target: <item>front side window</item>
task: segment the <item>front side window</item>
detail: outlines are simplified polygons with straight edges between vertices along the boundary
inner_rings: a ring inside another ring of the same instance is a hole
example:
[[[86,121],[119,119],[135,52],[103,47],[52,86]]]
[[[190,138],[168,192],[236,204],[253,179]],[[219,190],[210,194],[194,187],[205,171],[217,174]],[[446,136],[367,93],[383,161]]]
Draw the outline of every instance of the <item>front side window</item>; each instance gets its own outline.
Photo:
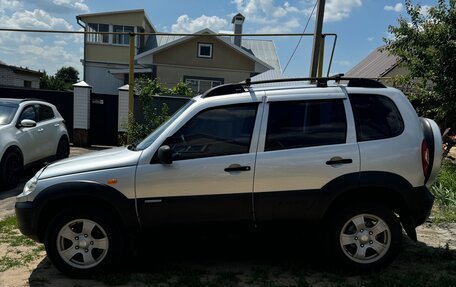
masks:
[[[1,104],[0,105],[0,125],[6,125],[10,123],[14,117],[15,114],[18,107],[17,105]]]
[[[19,121],[20,122],[23,120],[27,119],[28,120],[32,120],[36,122],[38,122],[38,118],[35,107],[33,106],[27,106],[22,112],[20,116]]]
[[[213,108],[203,111],[198,114],[190,120],[172,136],[167,139],[163,144],[169,146],[174,152],[178,153],[178,160],[182,160],[218,156],[248,153],[250,148],[250,143],[253,131],[258,104],[247,104],[243,105],[228,106]]]
[[[212,58],[213,48],[213,44],[209,43],[198,43],[198,57],[201,58]]]
[[[87,40],[88,42],[99,43],[109,43],[109,35],[107,34],[88,34],[87,36]],[[109,32],[109,26],[110,25],[106,24],[89,23],[88,26],[88,32]]]
[[[358,141],[365,141],[395,137],[401,134],[404,129],[404,123],[400,114],[396,106],[391,99],[385,96],[378,95],[358,94],[350,94],[349,96],[354,115],[355,122]]]
[[[335,144],[341,144],[346,142],[346,134],[347,130],[346,117],[344,107],[342,100],[320,100],[316,101],[303,101],[273,102],[269,104],[269,114],[265,147],[265,151],[269,151]]]

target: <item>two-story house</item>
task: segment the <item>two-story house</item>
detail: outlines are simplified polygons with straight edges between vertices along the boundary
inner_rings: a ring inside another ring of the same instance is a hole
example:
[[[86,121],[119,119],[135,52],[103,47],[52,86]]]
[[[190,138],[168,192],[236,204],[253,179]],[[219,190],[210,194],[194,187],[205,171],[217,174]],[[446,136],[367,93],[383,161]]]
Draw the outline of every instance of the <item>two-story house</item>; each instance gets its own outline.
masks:
[[[216,33],[208,29],[204,29],[190,36],[148,35],[136,37],[135,62],[135,74],[147,75],[153,78],[157,78],[163,85],[171,87],[181,81],[186,82],[195,92],[203,92],[210,88],[224,83],[241,81],[269,70],[281,70],[274,43],[270,40],[244,39],[240,36],[225,37],[217,36],[208,36]],[[95,34],[85,36],[84,47],[84,80],[93,87],[93,92],[115,94],[118,88],[128,82],[129,35],[99,35]],[[77,20],[84,23],[83,27],[88,31],[124,31],[156,33],[157,31],[152,24],[143,10],[112,12],[78,15]],[[232,22],[235,34],[241,34],[245,18],[240,13],[233,17]]]

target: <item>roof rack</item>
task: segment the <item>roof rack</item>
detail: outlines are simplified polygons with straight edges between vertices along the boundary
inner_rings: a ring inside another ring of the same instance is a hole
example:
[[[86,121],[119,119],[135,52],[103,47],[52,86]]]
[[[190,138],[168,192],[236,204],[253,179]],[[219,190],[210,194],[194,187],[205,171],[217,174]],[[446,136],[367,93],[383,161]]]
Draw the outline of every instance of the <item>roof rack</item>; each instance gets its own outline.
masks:
[[[226,84],[214,87],[202,94],[202,98],[225,95],[229,94],[246,92],[246,88],[256,84],[277,83],[286,82],[309,81],[315,83],[317,87],[328,87],[328,81],[335,81],[336,83],[340,83],[340,81],[348,81],[347,87],[381,88],[387,88],[383,84],[377,81],[372,79],[362,78],[344,77],[344,74],[337,74],[330,77],[315,77],[293,78],[275,79],[269,80],[255,81],[251,81],[250,78],[240,83]]]

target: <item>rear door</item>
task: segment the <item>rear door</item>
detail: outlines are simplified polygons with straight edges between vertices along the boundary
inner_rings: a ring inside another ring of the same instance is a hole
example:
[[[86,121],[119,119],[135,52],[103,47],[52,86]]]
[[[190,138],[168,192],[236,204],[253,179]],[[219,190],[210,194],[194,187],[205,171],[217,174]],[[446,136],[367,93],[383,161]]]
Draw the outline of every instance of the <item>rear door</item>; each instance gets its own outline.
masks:
[[[38,125],[42,131],[43,143],[42,149],[41,158],[45,158],[56,154],[57,147],[59,139],[59,126],[60,124],[58,120],[56,120],[55,115],[53,109],[49,106],[44,104],[36,105],[38,109],[39,113],[39,121]]]
[[[350,105],[345,95],[341,92],[332,95],[318,96],[302,98],[297,97],[284,101],[269,96],[263,120],[266,124],[262,128],[256,164],[254,187],[254,196],[255,216],[258,221],[267,221],[285,219],[310,219],[318,213],[316,206],[319,200],[324,196],[321,191],[324,186],[336,178],[349,174],[358,174],[360,165],[359,153]]]

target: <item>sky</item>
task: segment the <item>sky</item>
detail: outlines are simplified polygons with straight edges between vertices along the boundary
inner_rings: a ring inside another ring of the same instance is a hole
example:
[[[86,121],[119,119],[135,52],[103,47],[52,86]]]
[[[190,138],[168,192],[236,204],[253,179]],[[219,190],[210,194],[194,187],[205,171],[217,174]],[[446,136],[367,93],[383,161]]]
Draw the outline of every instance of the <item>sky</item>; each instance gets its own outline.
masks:
[[[166,32],[189,33],[208,28],[216,32],[233,31],[231,20],[236,13],[242,13],[246,18],[243,28],[244,33],[302,33],[316,0],[136,0],[123,1],[113,0],[0,0],[0,28],[50,29],[63,30],[82,30],[76,21],[76,15],[90,13],[136,9],[144,9],[149,18],[158,31]],[[397,25],[398,16],[406,16],[404,0],[326,0],[325,18],[323,28],[323,33],[336,33],[338,38],[330,74],[346,72],[358,63],[372,51],[384,43],[383,38],[392,36],[388,34],[388,25]],[[49,74],[54,74],[61,66],[72,66],[82,72],[81,60],[83,53],[83,37],[79,35],[55,35],[30,33],[0,32],[0,60],[10,65],[26,67],[37,70],[44,70]],[[308,76],[312,46],[312,37],[304,37],[295,54],[283,74],[289,76]],[[283,71],[300,37],[288,37],[266,37],[274,41]],[[324,74],[326,74],[333,40],[328,38],[325,47],[325,59]],[[418,3],[425,7],[435,5],[436,0],[413,0],[414,4]],[[312,17],[305,33],[313,33],[315,18]]]

